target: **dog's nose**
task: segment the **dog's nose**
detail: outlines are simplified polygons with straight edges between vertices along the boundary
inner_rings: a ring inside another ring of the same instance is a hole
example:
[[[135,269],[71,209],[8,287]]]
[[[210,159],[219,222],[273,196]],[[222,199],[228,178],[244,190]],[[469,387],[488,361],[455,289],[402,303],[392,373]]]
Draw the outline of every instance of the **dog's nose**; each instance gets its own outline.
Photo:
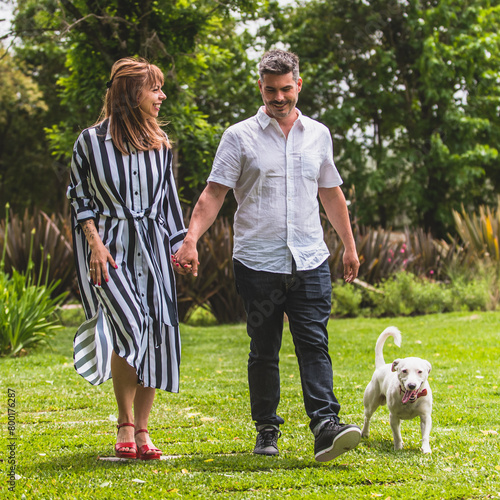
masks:
[[[414,390],[416,389],[417,385],[418,384],[413,383],[409,383],[408,385],[408,389],[413,391]]]

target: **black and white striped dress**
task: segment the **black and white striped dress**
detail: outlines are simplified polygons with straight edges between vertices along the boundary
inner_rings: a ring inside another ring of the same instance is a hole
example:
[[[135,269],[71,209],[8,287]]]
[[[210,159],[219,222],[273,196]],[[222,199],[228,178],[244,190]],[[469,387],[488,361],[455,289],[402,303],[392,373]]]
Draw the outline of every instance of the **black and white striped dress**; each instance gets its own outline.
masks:
[[[100,384],[111,377],[110,361],[113,350],[137,370],[139,384],[172,392],[179,392],[180,338],[178,325],[174,274],[169,256],[178,249],[186,233],[172,172],[172,152],[167,148],[142,152],[130,147],[130,155],[123,155],[112,143],[107,121],[85,130],[81,133],[74,146],[69,187],[67,193],[72,206],[74,251],[80,292],[87,319],[79,328],[74,338],[74,360],[76,371],[92,384]],[[117,270],[108,265],[109,281],[95,287],[89,276],[90,249],[85,236],[78,223],[90,218],[94,219],[101,238],[118,266]]]

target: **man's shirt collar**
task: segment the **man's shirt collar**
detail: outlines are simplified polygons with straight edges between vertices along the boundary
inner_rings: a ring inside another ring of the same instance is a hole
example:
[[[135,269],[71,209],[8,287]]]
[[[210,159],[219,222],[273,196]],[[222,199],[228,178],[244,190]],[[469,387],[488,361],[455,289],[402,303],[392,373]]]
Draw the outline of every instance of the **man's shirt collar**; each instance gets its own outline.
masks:
[[[258,111],[256,118],[262,129],[264,129],[270,124],[273,119],[273,118],[268,115],[265,111],[265,106],[261,106]],[[301,112],[298,108],[295,108],[298,114],[297,120],[295,121],[303,127],[304,127],[304,122],[302,119],[303,116]]]

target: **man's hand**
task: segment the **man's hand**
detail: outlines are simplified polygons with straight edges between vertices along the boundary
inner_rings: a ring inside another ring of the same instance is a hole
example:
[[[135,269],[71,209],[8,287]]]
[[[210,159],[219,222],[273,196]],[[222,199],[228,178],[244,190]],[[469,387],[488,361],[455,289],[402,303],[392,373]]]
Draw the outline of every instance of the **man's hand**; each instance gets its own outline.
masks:
[[[350,251],[346,250],[343,257],[344,271],[344,279],[346,283],[351,283],[357,278],[360,265],[356,250]]]
[[[194,277],[198,275],[198,254],[196,246],[199,239],[208,229],[214,221],[223,203],[229,187],[210,181],[202,193],[193,210],[189,226],[188,231],[182,245],[172,258],[172,262],[175,269],[179,271],[184,270],[183,274],[192,273]]]
[[[198,275],[198,267],[199,263],[198,258],[198,253],[196,248],[196,244],[185,240],[180,248],[175,255],[172,255],[172,263],[175,270],[181,274],[187,274],[191,273],[194,277]]]

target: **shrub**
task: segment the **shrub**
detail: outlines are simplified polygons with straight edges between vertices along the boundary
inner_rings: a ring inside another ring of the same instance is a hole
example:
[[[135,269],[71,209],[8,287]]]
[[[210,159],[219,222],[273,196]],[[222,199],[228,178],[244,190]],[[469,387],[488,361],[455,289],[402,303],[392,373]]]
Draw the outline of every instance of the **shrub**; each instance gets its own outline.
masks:
[[[368,283],[374,284],[395,273],[403,267],[406,256],[401,253],[404,243],[392,240],[392,233],[381,228],[373,229],[354,225],[353,233],[360,262],[359,278]],[[335,231],[328,223],[324,222],[325,240],[330,251],[329,265],[333,280],[343,278],[343,244]]]
[[[358,280],[351,286],[339,281],[335,284],[332,293],[332,315],[339,317],[354,317],[358,316],[377,317],[386,317],[420,315],[458,311],[480,311],[495,310],[500,302],[499,279],[500,274],[495,267],[494,271],[490,266],[484,266],[481,272],[475,275],[471,281],[467,275],[455,275],[450,283],[439,282],[416,276],[411,273],[404,271],[398,273],[380,283],[373,286]]]
[[[342,280],[338,280],[333,284],[332,291],[332,314],[336,317],[358,317],[361,313],[361,306],[363,299],[362,291],[354,286],[345,285]]]
[[[407,270],[416,275],[442,280],[447,279],[447,270],[453,265],[463,265],[465,256],[456,239],[449,242],[434,239],[431,234],[419,229],[406,228],[403,233],[396,233],[379,227],[375,229],[354,225],[353,233],[360,262],[358,277],[366,283],[375,284],[387,279],[400,271]],[[343,277],[343,245],[338,235],[323,218],[324,226],[325,240],[330,251],[329,264],[333,281]]]
[[[419,278],[408,272],[399,272],[391,279],[386,279],[378,288],[384,293],[378,294],[372,294],[373,308],[373,315],[378,317],[383,316],[403,316],[429,314],[444,312],[452,310],[452,303],[451,290],[441,283],[431,281],[423,278]]]
[[[475,257],[492,259],[498,262],[500,259],[499,240],[500,236],[500,196],[498,200],[499,205],[496,210],[490,208],[485,206],[480,206],[477,213],[468,214],[462,206],[462,213],[453,210],[455,226],[461,238],[466,245],[468,249]]]
[[[51,295],[58,283],[56,282],[50,285],[35,283],[32,279],[21,274],[14,270],[12,276],[8,276],[4,271],[0,270],[0,355],[16,355],[27,349],[45,341],[61,327],[55,312],[67,293],[64,293],[54,298]]]
[[[462,278],[455,279],[452,283],[453,299],[453,310],[458,311],[462,310],[469,311],[478,311],[495,310],[498,303],[498,292],[495,299],[491,291],[495,288],[498,290],[498,280],[491,277],[478,275],[473,281],[467,281]]]
[[[35,279],[34,268],[30,250],[27,270],[24,275],[13,268],[10,276],[4,271],[6,248],[4,244],[0,266],[0,355],[17,355],[27,349],[45,341],[61,327],[55,312],[66,296],[66,292],[53,296],[55,290],[60,283],[56,281],[49,284],[48,279],[49,275],[48,268],[45,274],[45,282],[42,282],[43,268],[40,268],[37,279]],[[32,237],[30,249],[34,246]]]
[[[8,217],[0,222],[0,244],[4,249],[5,258],[4,263],[4,269],[9,275],[14,268],[19,272],[27,272],[28,266],[32,265],[34,274],[39,275],[45,268],[49,283],[58,283],[51,293],[56,297],[65,291],[77,291],[76,278],[69,222],[69,218],[61,215],[54,215],[50,217],[42,211],[36,210],[30,215],[26,210],[22,218],[11,212],[7,204],[6,209]]]
[[[404,233],[405,235],[405,243],[400,251],[404,254],[403,269],[411,272],[417,276],[424,276],[436,280],[448,280],[448,272],[451,267],[463,266],[463,261],[465,257],[463,250],[458,243],[457,239],[453,239],[449,242],[434,239],[432,235],[421,229],[412,229],[406,228]]]

